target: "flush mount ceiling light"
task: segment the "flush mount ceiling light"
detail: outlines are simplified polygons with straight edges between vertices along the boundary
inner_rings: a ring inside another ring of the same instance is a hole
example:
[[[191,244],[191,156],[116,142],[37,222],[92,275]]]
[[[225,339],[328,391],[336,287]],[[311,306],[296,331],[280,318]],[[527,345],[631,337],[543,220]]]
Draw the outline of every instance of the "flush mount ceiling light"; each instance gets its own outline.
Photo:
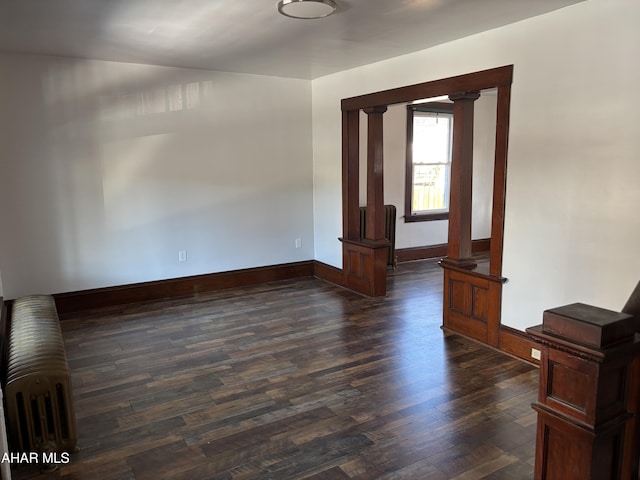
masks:
[[[308,19],[312,19],[325,17],[333,13],[336,9],[336,3],[332,0],[280,0],[278,4],[278,11],[283,15],[294,18]]]

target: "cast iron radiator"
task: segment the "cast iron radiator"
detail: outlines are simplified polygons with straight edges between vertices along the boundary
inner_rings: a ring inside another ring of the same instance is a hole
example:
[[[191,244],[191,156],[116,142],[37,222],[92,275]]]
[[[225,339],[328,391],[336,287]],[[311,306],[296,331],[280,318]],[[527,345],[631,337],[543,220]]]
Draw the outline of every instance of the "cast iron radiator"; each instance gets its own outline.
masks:
[[[397,258],[395,252],[396,219],[396,207],[393,205],[384,205],[385,215],[385,238],[390,241],[391,244],[389,248],[388,255],[387,265],[393,267],[395,271],[397,265]],[[360,207],[360,213],[359,217],[360,221],[360,237],[364,239],[366,230],[366,206]]]
[[[8,350],[7,379],[5,391],[9,437],[9,442],[12,448],[19,451],[56,452],[70,452],[76,450],[77,438],[75,418],[72,404],[70,375],[57,313],[53,297],[46,295],[32,295],[15,300],[13,304],[10,327]]]

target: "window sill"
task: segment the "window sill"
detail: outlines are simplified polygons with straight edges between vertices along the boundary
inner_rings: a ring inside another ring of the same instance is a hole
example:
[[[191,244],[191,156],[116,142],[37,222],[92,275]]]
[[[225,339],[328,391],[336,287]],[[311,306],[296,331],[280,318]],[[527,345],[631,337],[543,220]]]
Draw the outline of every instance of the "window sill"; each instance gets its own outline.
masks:
[[[430,221],[443,220],[448,220],[449,216],[449,212],[439,212],[441,213],[425,214],[405,215],[404,218],[405,223],[418,222]]]

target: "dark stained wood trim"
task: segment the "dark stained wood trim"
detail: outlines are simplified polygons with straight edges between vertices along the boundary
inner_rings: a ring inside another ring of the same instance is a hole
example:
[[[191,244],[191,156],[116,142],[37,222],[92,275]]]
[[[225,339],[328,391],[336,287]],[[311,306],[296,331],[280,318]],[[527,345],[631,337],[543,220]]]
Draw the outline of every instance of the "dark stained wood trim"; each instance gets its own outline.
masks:
[[[525,362],[539,367],[541,362],[531,357],[531,348],[535,348],[539,350],[540,346],[535,343],[527,333],[501,324],[499,333],[500,337],[500,344],[496,347],[486,343],[473,337],[449,328],[442,325],[442,330],[449,333],[456,334],[481,344],[489,348],[503,353],[509,356]]]
[[[492,218],[491,236],[492,240],[490,259],[490,272],[494,275],[501,275],[502,268],[504,225],[504,214],[506,206],[506,181],[509,126],[511,84],[498,86],[496,118],[496,134],[493,191]]]
[[[448,250],[446,262],[472,269],[476,264],[472,258],[471,244],[472,236],[472,194],[473,172],[473,139],[475,102],[480,96],[479,91],[468,91],[449,95],[450,100],[454,101],[454,115],[452,144],[448,234]]]
[[[538,366],[540,365],[540,361],[532,357],[531,352],[532,348],[540,350],[539,345],[525,332],[503,325],[500,326],[499,341],[499,349],[505,353],[516,357],[527,362]]]
[[[456,98],[458,94],[498,88],[496,139],[496,171],[493,180],[506,180],[506,160],[508,128],[509,92],[513,77],[513,64],[501,67],[363,95],[342,99],[341,104],[342,113],[343,203],[343,283],[346,287],[363,294],[371,296],[383,295],[386,282],[386,265],[381,260],[380,252],[357,243],[351,231],[355,223],[355,199],[358,193],[354,176],[357,150],[353,147],[360,142],[359,133],[352,125],[361,109],[373,113],[390,105],[447,95],[451,98]],[[503,234],[504,204],[504,188],[497,195],[495,186],[492,217],[492,237]],[[377,198],[382,176],[381,167],[373,182],[368,178],[367,192],[368,218],[378,221],[382,213],[371,197]],[[502,237],[499,241],[492,241],[490,257],[492,278],[501,278],[502,256]],[[500,312],[501,289],[492,288],[490,303],[493,311]],[[369,145],[382,141],[373,135],[370,127],[367,141]],[[458,259],[449,263],[471,268],[473,263]],[[498,343],[498,327],[489,335],[494,345]],[[470,252],[470,242],[466,240],[466,251]],[[371,170],[371,162],[368,157],[368,175]],[[382,129],[375,129],[378,135],[382,135]],[[497,162],[504,155],[505,162]],[[451,228],[451,215],[449,219]]]
[[[363,109],[367,116],[367,201],[365,239],[377,241],[385,239],[384,193],[383,170],[384,170],[383,157],[383,115],[387,110],[387,106],[379,106]]]
[[[396,249],[396,252],[398,263],[425,259],[443,257],[447,255],[447,243],[429,246],[411,247],[410,248]],[[489,252],[490,249],[491,239],[488,238],[484,239],[472,240],[472,252],[475,254]]]
[[[156,281],[57,294],[54,295],[58,312],[61,317],[69,313],[103,307],[170,298],[196,295],[200,293],[294,278],[314,276],[314,261],[310,260],[301,262],[253,268]]]
[[[513,73],[513,64],[482,71],[436,80],[429,82],[411,85],[344,99],[340,102],[343,111],[357,110],[377,105],[387,105],[412,102],[418,99],[422,99],[442,96],[457,92],[473,90],[482,90],[511,84]]]
[[[343,199],[343,236],[347,239],[354,240],[360,238],[359,209],[359,111],[353,111],[351,112],[343,112],[342,117],[342,126],[343,156],[342,163],[343,189],[342,193]]]
[[[422,103],[419,103],[407,105],[407,109],[412,111],[425,112],[432,112],[453,113],[453,103],[439,102],[426,102]]]
[[[2,387],[4,387],[6,376],[7,354],[6,350],[9,331],[9,325],[8,320],[9,316],[8,311],[8,305],[4,302],[3,297],[0,297],[0,378]]]
[[[439,245],[428,246],[412,247],[408,248],[396,249],[396,254],[398,263],[408,262],[413,261],[432,258],[441,258],[446,256],[447,248],[447,244],[437,244]]]
[[[424,214],[408,215],[404,215],[404,223],[423,222],[427,221],[448,220],[449,218],[449,212],[443,212],[441,213]],[[410,211],[405,209],[405,212]]]
[[[6,322],[8,317],[7,310],[7,305],[4,301],[3,297],[0,297],[0,333],[2,336],[2,340],[4,337],[5,329],[7,324]]]
[[[405,164],[405,198],[404,221],[406,222],[415,221],[417,220],[411,220],[412,200],[412,188],[413,180],[412,175],[413,153],[413,109],[408,106],[406,120],[406,141]]]
[[[334,284],[341,286],[343,285],[343,273],[342,269],[332,266],[316,260],[314,263],[314,274],[316,277]]]
[[[440,258],[446,256],[447,248],[447,244],[437,244],[439,245],[413,247],[396,249],[396,254],[398,263],[402,263],[407,262],[432,258]]]

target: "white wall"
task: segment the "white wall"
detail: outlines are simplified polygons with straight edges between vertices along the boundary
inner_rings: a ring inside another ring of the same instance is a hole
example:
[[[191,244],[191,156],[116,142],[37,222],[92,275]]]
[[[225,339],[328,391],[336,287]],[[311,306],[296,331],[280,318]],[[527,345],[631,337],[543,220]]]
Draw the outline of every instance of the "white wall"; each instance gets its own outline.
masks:
[[[311,115],[310,81],[51,57],[0,55],[0,101],[0,201],[6,233],[0,234],[0,258],[6,299],[30,293],[55,293],[313,259]],[[178,262],[178,250],[187,250],[187,262]],[[302,248],[295,249],[295,238],[302,239]]]
[[[619,311],[640,277],[640,215],[636,212],[640,201],[640,89],[640,31],[636,24],[640,14],[640,2],[633,0],[590,0],[567,8],[426,50],[317,79],[312,83],[313,109],[315,259],[341,267],[341,250],[336,238],[341,235],[341,126],[340,99],[410,84],[419,83],[514,63],[508,166],[503,274],[510,279],[504,287],[502,323],[520,329],[540,323],[544,309],[579,301]]]

